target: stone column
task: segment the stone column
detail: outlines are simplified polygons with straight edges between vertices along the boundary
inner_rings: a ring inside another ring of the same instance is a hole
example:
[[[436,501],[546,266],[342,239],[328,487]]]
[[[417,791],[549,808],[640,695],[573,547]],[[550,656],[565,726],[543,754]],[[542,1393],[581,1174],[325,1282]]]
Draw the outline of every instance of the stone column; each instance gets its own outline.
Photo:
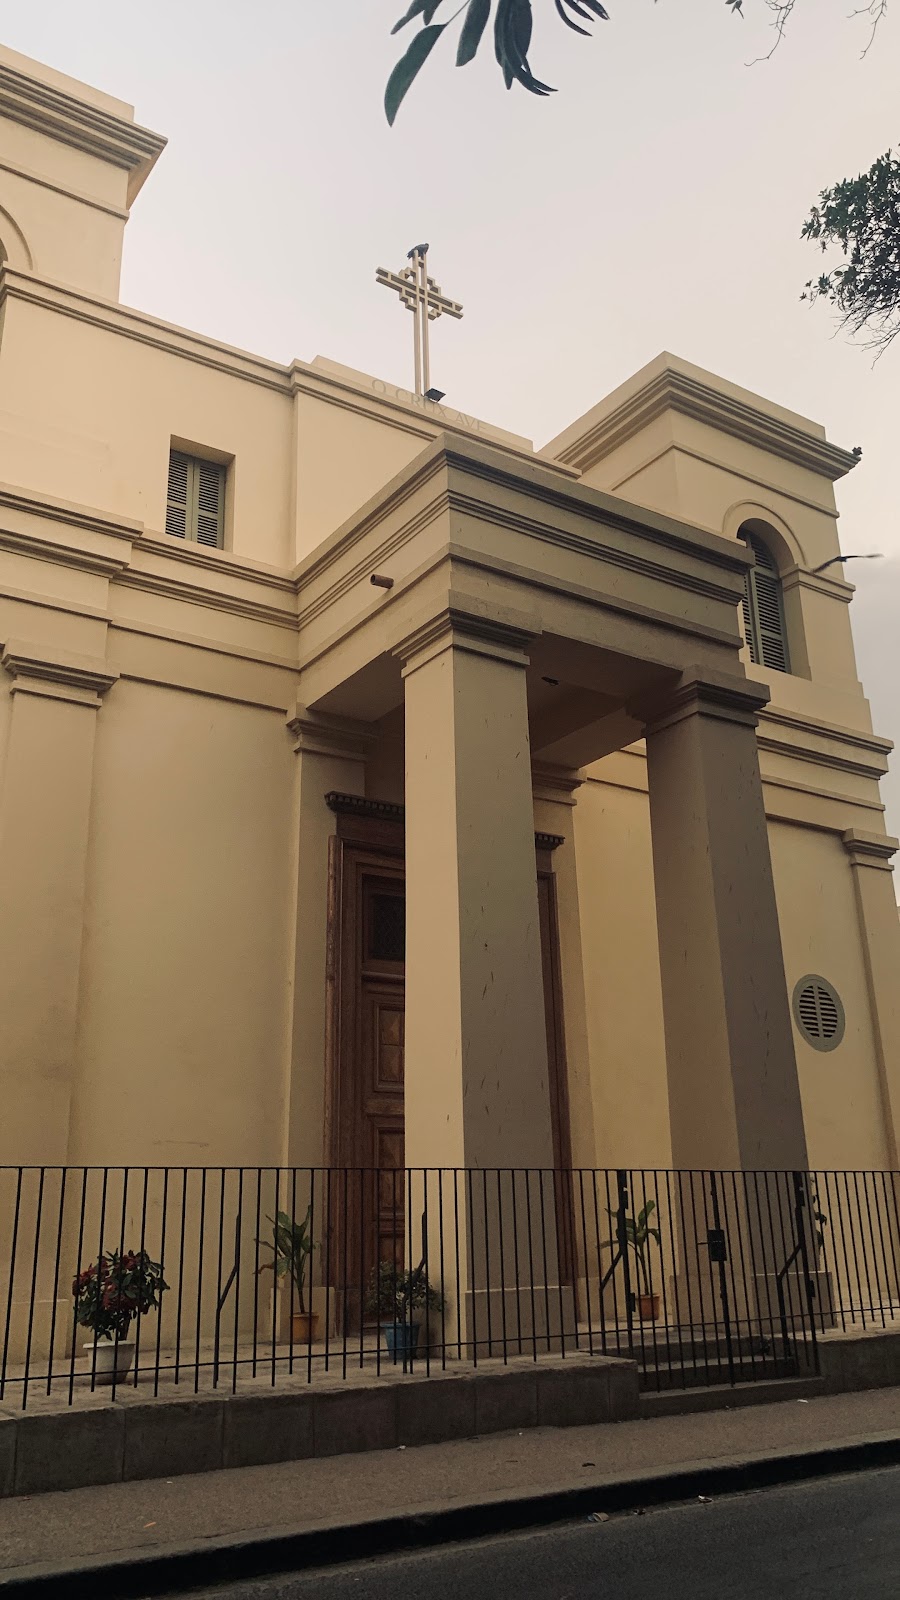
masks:
[[[12,679],[13,708],[0,795],[0,1102],[0,1163],[64,1164],[67,1160],[85,902],[86,873],[97,710],[118,675],[100,658],[18,641],[8,641],[0,659]]]
[[[900,1147],[900,927],[891,860],[900,846],[896,838],[850,829],[842,835],[853,875],[861,944],[864,959],[883,1108],[888,1165],[896,1172]]]
[[[498,1354],[500,1332],[537,1330],[539,1338],[558,1317],[556,1242],[552,1180],[546,1183],[533,1170],[551,1168],[553,1160],[535,857],[533,801],[525,681],[527,628],[509,617],[502,623],[448,610],[409,638],[400,651],[405,679],[407,912],[405,1098],[407,1166],[437,1169],[531,1168],[530,1189],[522,1177],[445,1177],[445,1270],[459,1247],[460,1295],[454,1308],[461,1340]],[[432,1263],[437,1256],[436,1228],[430,1219],[426,1234]],[[452,1301],[457,1287],[454,1269],[443,1275]],[[454,1183],[459,1227],[452,1243],[453,1203]],[[518,1265],[513,1258],[514,1218],[518,1234]],[[417,1224],[421,1207],[416,1196],[411,1213]],[[431,1178],[430,1203],[434,1217],[435,1191]]]
[[[664,707],[647,724],[647,751],[654,870],[667,1054],[673,1165],[682,1168],[804,1169],[807,1153],[756,743],[756,713],[769,700],[766,688],[735,676],[685,676]]]
[[[289,721],[298,760],[295,800],[294,867],[296,887],[291,978],[290,1034],[285,1087],[285,1115],[281,1161],[288,1166],[320,1166],[328,1159],[323,1143],[325,1103],[326,987],[329,904],[329,850],[337,819],[324,800],[329,791],[362,796],[365,792],[365,761],[372,742],[371,730],[364,724],[314,714],[301,707]]]

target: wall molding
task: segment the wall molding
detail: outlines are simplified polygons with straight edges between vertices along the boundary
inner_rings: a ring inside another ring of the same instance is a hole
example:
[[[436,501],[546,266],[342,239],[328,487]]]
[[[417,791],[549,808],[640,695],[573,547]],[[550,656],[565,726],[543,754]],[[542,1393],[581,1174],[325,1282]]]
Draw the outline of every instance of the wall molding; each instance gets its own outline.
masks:
[[[18,640],[9,640],[0,651],[0,664],[13,678],[12,693],[28,693],[98,708],[101,700],[118,679],[119,673],[109,667],[105,659],[68,651],[51,651],[45,646]]]
[[[557,453],[560,461],[585,471],[666,413],[675,412],[692,418],[833,481],[847,474],[857,463],[857,457],[816,434],[735,395],[729,394],[678,368],[667,367],[649,380],[639,391],[625,399]]]

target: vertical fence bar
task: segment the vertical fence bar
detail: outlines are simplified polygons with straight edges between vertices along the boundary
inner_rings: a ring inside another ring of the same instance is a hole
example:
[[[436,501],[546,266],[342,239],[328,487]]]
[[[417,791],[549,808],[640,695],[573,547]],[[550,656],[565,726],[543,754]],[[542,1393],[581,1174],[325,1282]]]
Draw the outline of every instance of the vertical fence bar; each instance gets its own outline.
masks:
[[[890,1319],[893,1323],[898,1315],[895,1311],[897,1291],[900,1286],[897,1276],[897,1251],[894,1244],[895,1233],[890,1224],[890,1206],[887,1200],[887,1173],[878,1173],[881,1183],[882,1194],[884,1194],[884,1219],[886,1219],[887,1237],[890,1247],[890,1262],[887,1262],[887,1252],[884,1261],[884,1272],[886,1272],[887,1307],[890,1311]]]
[[[139,1254],[140,1263],[139,1286],[140,1301],[143,1302],[146,1240],[146,1218],[149,1169],[144,1166],[141,1205],[141,1220]],[[135,1335],[134,1374],[132,1387],[137,1388],[139,1381],[141,1334],[144,1313],[139,1312],[136,1323]]]
[[[498,1242],[500,1273],[500,1298],[503,1358],[504,1366],[508,1363],[507,1319],[506,1304],[505,1261],[504,1253],[505,1249],[503,1218],[502,1181],[503,1174],[498,1167],[497,1174],[498,1228]]]
[[[547,1235],[547,1224],[544,1191],[545,1168],[538,1171],[540,1202],[541,1245],[541,1261],[544,1297],[545,1337],[545,1347],[548,1354],[552,1350],[550,1308],[550,1298],[548,1278]]]
[[[102,1172],[100,1227],[99,1232],[97,1269],[100,1274],[102,1263],[105,1259],[103,1242],[105,1227],[106,1198],[107,1194],[109,1168],[103,1167]],[[96,1384],[97,1356],[96,1330],[91,1350],[91,1392],[95,1392]]]
[[[194,1392],[199,1392],[202,1318],[203,1262],[205,1235],[207,1171],[204,1167],[201,1171],[200,1207],[198,1230],[197,1308],[194,1357],[195,1361]]]
[[[80,1274],[85,1225],[86,1202],[88,1179],[88,1169],[83,1167],[78,1236],[76,1255],[76,1277]],[[75,1288],[73,1283],[73,1305],[72,1338],[69,1367],[68,1404],[72,1406],[74,1398],[74,1370],[76,1357],[78,1324],[77,1319],[77,1301],[75,1297]],[[0,1395],[2,1395],[2,1383],[0,1383]]]
[[[865,1247],[862,1252],[863,1265],[865,1273],[868,1304],[870,1322],[874,1322],[876,1310],[869,1269],[869,1250]],[[856,1214],[858,1219],[858,1231],[862,1233],[862,1211],[859,1192],[859,1173],[853,1172],[854,1193]],[[868,1227],[868,1242],[874,1246],[874,1239],[872,1235],[871,1220],[868,1209],[867,1185],[863,1182],[863,1191],[866,1198],[866,1219]]]
[[[423,1321],[425,1332],[425,1354],[426,1376],[430,1376],[431,1366],[431,1310],[430,1299],[432,1291],[430,1273],[428,1203],[428,1185],[429,1171],[426,1167],[422,1172],[423,1188],[423,1248],[425,1303],[423,1313]]]
[[[837,1307],[840,1317],[842,1331],[846,1331],[845,1299],[846,1267],[847,1258],[844,1237],[843,1209],[840,1202],[840,1195],[836,1175],[826,1171],[824,1175],[828,1210],[830,1217],[836,1217],[838,1226],[831,1228],[832,1253],[834,1270],[834,1288],[837,1298]],[[838,1255],[838,1230],[841,1238],[841,1259]],[[840,1263],[843,1259],[843,1271]],[[833,1176],[834,1184],[830,1183]]]
[[[239,1359],[239,1332],[241,1297],[241,1266],[243,1250],[243,1191],[244,1171],[243,1167],[237,1167],[237,1202],[235,1232],[233,1350],[232,1371],[232,1394],[237,1393],[237,1386]]]
[[[49,1337],[47,1384],[47,1395],[51,1395],[53,1372],[61,1258],[65,1200],[68,1169],[64,1167],[60,1169],[60,1193],[51,1307],[51,1319]]]
[[[468,1279],[471,1286],[470,1294],[471,1302],[471,1340],[473,1365],[477,1367],[478,1360],[477,1313],[477,1278],[475,1248],[474,1212],[472,1173],[472,1169],[464,1169],[467,1182],[469,1249]]]
[[[342,1244],[341,1255],[342,1277],[341,1299],[342,1347],[342,1377],[347,1378],[349,1301],[349,1253],[350,1249],[349,1232],[349,1169],[344,1168],[343,1176],[342,1223]]]
[[[187,1217],[188,1169],[184,1168],[182,1176],[182,1188],[178,1268],[178,1293],[176,1319],[176,1338],[174,1368],[174,1382],[176,1386],[180,1383],[182,1321]]]
[[[309,1168],[310,1190],[309,1214],[310,1218],[310,1239],[315,1240],[315,1190],[316,1168]],[[312,1340],[309,1339],[307,1349],[307,1383],[311,1385],[312,1377]],[[328,1332],[327,1311],[326,1304],[325,1319],[326,1352]],[[320,1262],[323,1254],[320,1244]],[[312,1291],[312,1269],[310,1279]]]
[[[224,1165],[219,1171],[220,1182],[216,1278],[216,1311],[214,1329],[213,1375],[213,1389],[217,1388],[219,1375],[222,1296],[222,1281],[224,1238],[225,1204],[225,1170]]]
[[[672,1175],[668,1170],[665,1174],[666,1202],[672,1270],[671,1276],[674,1306],[674,1330],[677,1341],[678,1358],[681,1366],[682,1386],[685,1386],[686,1369],[685,1362],[685,1351],[681,1312],[681,1293],[679,1285],[678,1253],[671,1180]],[[669,1349],[669,1370],[671,1376],[672,1371],[671,1350],[672,1329],[669,1322],[667,1309],[666,1322],[666,1336]],[[692,1332],[689,1317],[689,1332]]]
[[[31,1286],[27,1323],[25,1359],[22,1394],[22,1408],[25,1409],[30,1378],[30,1369],[38,1270],[40,1254],[40,1238],[45,1178],[45,1167],[39,1168],[39,1180],[34,1235],[34,1244]]]
[[[441,1369],[446,1371],[446,1320],[447,1300],[445,1268],[444,1229],[443,1168],[437,1168],[438,1199],[439,1271],[440,1275],[441,1313]]]
[[[160,1258],[161,1280],[165,1283],[168,1196],[169,1168],[163,1168],[163,1187],[160,1229]],[[158,1396],[159,1386],[163,1309],[167,1303],[165,1292],[161,1292],[157,1321],[154,1372],[154,1397]]]
[[[23,1178],[24,1169],[20,1166],[17,1171],[16,1194],[10,1252],[10,1262],[2,1364],[0,1371],[0,1399],[4,1396],[6,1387],[8,1366],[8,1355],[11,1332],[14,1287]]]

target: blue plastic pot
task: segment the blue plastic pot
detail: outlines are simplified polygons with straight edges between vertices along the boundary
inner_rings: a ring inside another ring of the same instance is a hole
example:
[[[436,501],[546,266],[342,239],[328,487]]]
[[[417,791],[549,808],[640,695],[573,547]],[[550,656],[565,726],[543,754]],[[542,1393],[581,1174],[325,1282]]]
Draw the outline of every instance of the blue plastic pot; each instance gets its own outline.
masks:
[[[405,1364],[417,1354],[420,1327],[420,1323],[394,1322],[381,1325],[388,1351],[393,1363],[401,1361]]]

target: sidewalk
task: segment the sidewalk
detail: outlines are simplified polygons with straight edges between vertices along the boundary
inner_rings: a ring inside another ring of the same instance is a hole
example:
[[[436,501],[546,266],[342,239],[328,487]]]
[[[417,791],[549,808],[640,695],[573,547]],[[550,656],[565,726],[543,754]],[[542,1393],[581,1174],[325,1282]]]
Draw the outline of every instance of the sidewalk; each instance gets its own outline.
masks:
[[[900,1459],[900,1387],[739,1409],[566,1429],[542,1428],[408,1449],[317,1459],[53,1493],[0,1501],[0,1595],[148,1594],[165,1592],[166,1571],[152,1559],[204,1551],[203,1571],[210,1573],[217,1551],[239,1545],[245,1571],[248,1548],[265,1541],[248,1566],[262,1572],[291,1564],[292,1543],[298,1566],[328,1551],[328,1541],[304,1539],[305,1533],[340,1530],[340,1558],[352,1559],[364,1524],[392,1525],[394,1531],[372,1539],[371,1528],[358,1546],[361,1553],[398,1544],[398,1521],[471,1508],[471,1519],[452,1517],[449,1533],[488,1531],[493,1507],[497,1529],[566,1515],[560,1498],[571,1495],[572,1514],[586,1514],[595,1496],[599,1510],[615,1486],[628,1482],[636,1505],[645,1487],[648,1504],[666,1497],[660,1475],[714,1471],[724,1489],[742,1486],[734,1471],[781,1457],[774,1476],[803,1477],[804,1463],[786,1459],[808,1454],[808,1470],[820,1472],[865,1463],[866,1452],[830,1462],[821,1453],[867,1445],[874,1459]],[[690,1478],[672,1482],[671,1499],[692,1491]],[[118,1574],[96,1568],[111,1559],[132,1565]],[[766,1479],[749,1471],[745,1486]],[[714,1480],[703,1484],[703,1492],[716,1493]]]

